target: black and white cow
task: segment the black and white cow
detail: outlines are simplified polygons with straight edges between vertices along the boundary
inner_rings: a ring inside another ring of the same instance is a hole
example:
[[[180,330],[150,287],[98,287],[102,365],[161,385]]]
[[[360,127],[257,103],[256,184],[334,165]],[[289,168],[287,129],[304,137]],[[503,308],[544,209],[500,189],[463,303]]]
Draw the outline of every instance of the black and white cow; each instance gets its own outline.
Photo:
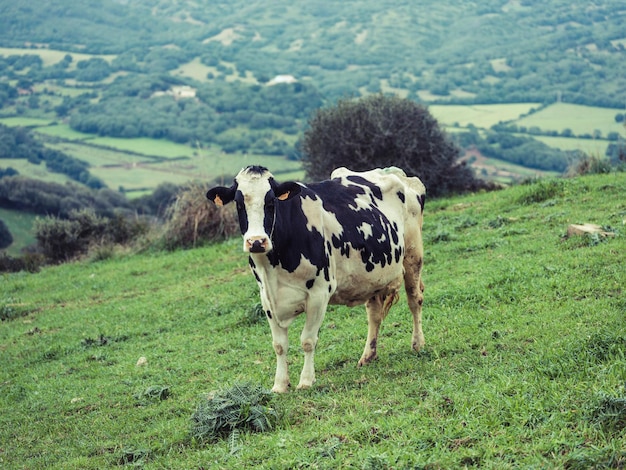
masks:
[[[330,180],[308,185],[294,182],[278,183],[265,167],[251,166],[240,171],[231,187],[216,187],[208,191],[207,198],[218,205],[236,202],[240,226],[243,237],[243,251],[249,253],[249,263],[260,289],[261,301],[270,324],[277,361],[273,392],[286,392],[290,383],[287,364],[288,328],[296,316],[306,312],[306,321],[300,338],[305,358],[298,388],[308,388],[315,382],[314,355],[319,330],[328,304],[355,305],[365,303],[368,317],[368,337],[358,365],[363,365],[376,358],[377,340],[380,324],[397,298],[403,280],[413,318],[412,348],[418,351],[424,344],[421,315],[424,288],[421,277],[423,259],[422,228],[425,187],[417,177],[409,177],[396,167],[360,172],[339,168],[333,172]]]

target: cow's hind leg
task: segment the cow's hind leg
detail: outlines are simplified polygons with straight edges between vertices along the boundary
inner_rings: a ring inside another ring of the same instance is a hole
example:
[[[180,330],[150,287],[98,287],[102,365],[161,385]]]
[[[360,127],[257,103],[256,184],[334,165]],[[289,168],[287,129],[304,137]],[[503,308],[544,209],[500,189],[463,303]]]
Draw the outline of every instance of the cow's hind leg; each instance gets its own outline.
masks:
[[[425,342],[424,335],[422,329],[422,309],[424,285],[421,278],[422,264],[423,263],[421,253],[416,255],[405,258],[405,273],[404,277],[408,303],[410,309],[413,317],[413,324],[412,347],[415,351],[419,351],[424,346]]]
[[[357,365],[362,366],[376,359],[377,355],[377,344],[379,331],[381,323],[388,313],[392,305],[397,301],[398,297],[397,291],[387,295],[375,295],[366,302],[366,308],[368,319],[368,335],[363,353]]]

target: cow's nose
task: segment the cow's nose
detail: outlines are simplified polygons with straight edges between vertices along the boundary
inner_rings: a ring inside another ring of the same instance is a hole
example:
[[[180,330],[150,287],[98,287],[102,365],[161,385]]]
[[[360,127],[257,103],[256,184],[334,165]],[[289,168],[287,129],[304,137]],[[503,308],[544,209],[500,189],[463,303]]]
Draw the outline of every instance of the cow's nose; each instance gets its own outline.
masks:
[[[265,253],[268,249],[268,238],[264,237],[253,237],[246,240],[246,251],[253,253]]]

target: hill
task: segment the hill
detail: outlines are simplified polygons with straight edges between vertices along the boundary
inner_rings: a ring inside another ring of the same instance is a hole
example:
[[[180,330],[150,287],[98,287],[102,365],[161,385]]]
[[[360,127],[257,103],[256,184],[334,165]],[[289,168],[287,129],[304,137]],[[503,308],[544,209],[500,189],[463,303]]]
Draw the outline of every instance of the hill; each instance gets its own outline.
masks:
[[[7,467],[101,468],[127,464],[156,468],[283,468],[306,467],[361,468],[450,468],[473,467],[620,468],[626,460],[626,401],[625,263],[626,173],[615,173],[567,180],[545,180],[501,191],[427,202],[425,215],[424,328],[427,346],[419,355],[410,351],[411,314],[402,298],[382,325],[378,360],[365,368],[355,368],[367,330],[363,308],[330,307],[322,328],[317,357],[318,383],[311,389],[275,397],[272,406],[282,416],[277,428],[265,433],[235,435],[230,441],[194,442],[190,437],[190,418],[203,395],[242,380],[270,387],[275,363],[268,326],[257,312],[258,292],[238,239],[193,250],[165,253],[119,254],[109,258],[44,268],[40,273],[3,275],[0,296],[0,409],[0,462]],[[568,224],[588,222],[601,224],[613,237],[564,237]],[[298,340],[300,321],[291,330],[293,371],[302,360]]]
[[[311,111],[346,95],[390,92],[429,104],[501,104],[485,124],[479,112],[468,122],[465,111],[441,122],[489,128],[502,122],[536,135],[565,133],[566,137],[620,138],[624,128],[613,121],[623,106],[625,66],[620,58],[625,42],[620,19],[625,13],[620,1],[608,0],[580,6],[561,0],[546,5],[532,1],[500,0],[460,5],[429,0],[419,6],[391,1],[330,4],[321,1],[298,6],[283,0],[266,3],[189,1],[84,2],[79,6],[67,0],[56,0],[34,8],[17,4],[0,5],[0,114],[4,116],[20,116],[70,124],[73,133],[61,127],[55,137],[84,140],[84,134],[120,138],[150,138],[187,144],[199,152],[224,151],[227,155],[252,154],[299,158],[294,145]],[[609,107],[600,119],[589,119],[591,109],[551,107],[544,113],[542,107],[557,102]],[[568,148],[590,148],[585,142],[568,142]],[[520,116],[532,108],[543,111],[527,117]],[[440,107],[443,117],[455,112]],[[572,121],[572,113],[582,117],[583,122]],[[567,145],[552,139],[554,145]]]
[[[478,103],[552,101],[559,93],[566,102],[623,107],[624,65],[620,58],[626,41],[621,24],[626,13],[620,0],[607,0],[581,5],[561,0],[548,3],[529,0],[495,0],[462,4],[430,0],[416,4],[393,1],[328,3],[320,1],[299,5],[282,0],[271,3],[188,1],[85,2],[79,6],[67,0],[56,0],[34,8],[8,3],[0,9],[0,43],[13,48],[30,44],[66,51],[116,55],[115,63],[135,62],[194,76],[187,65],[197,60],[219,75],[249,77],[263,82],[283,73],[314,80],[325,96],[349,95],[362,88],[375,91],[383,87],[403,89],[426,100],[474,101]],[[143,51],[152,48],[148,58]]]

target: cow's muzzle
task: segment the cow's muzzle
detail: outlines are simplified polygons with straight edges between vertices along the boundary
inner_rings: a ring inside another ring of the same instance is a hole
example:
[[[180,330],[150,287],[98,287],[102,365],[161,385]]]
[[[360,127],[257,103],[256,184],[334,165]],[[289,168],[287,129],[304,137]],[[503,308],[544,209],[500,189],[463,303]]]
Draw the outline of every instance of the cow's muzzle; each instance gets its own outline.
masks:
[[[270,243],[268,237],[253,237],[245,240],[244,251],[252,253],[264,253],[270,249]]]

